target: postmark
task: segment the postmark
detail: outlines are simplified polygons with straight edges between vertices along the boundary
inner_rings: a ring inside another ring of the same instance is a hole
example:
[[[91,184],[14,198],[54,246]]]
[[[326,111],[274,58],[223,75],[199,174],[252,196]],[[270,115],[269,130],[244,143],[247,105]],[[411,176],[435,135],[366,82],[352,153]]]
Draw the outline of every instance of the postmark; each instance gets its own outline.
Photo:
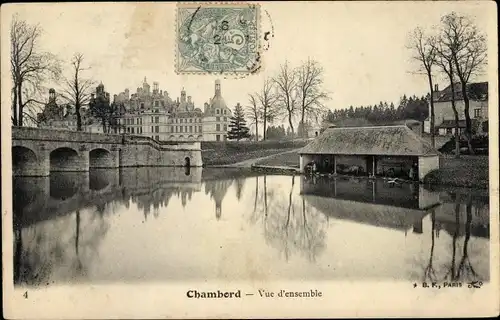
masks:
[[[213,3],[179,3],[177,7],[176,36],[176,58],[175,67],[177,73],[198,74],[208,73],[229,74],[246,74],[253,73],[260,68],[260,8],[259,4],[239,3],[227,3],[223,4]]]

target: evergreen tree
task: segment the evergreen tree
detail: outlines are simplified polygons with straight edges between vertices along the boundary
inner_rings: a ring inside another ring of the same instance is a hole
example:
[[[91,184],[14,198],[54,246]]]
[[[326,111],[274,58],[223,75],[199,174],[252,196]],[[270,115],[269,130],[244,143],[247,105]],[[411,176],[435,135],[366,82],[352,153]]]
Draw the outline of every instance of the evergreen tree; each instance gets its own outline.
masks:
[[[227,138],[231,140],[236,140],[238,141],[246,138],[250,138],[249,129],[246,125],[246,121],[244,118],[244,114],[243,107],[238,103],[235,107],[232,118],[231,116],[229,126],[230,130],[228,131]]]

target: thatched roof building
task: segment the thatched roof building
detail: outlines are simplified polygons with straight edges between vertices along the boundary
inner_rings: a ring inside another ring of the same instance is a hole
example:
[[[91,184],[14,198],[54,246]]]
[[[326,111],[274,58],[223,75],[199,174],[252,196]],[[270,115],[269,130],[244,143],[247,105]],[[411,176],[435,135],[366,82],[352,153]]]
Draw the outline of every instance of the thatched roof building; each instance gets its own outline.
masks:
[[[427,141],[419,137],[418,135],[405,125],[400,125],[396,126],[385,126],[330,128],[324,131],[323,134],[302,149],[299,154],[327,154],[350,155],[367,155],[422,156],[439,155],[438,151],[434,149]]]
[[[337,173],[338,160],[346,161],[350,167],[356,166],[364,173],[373,176],[377,174],[385,174],[385,170],[378,161],[399,161],[397,167],[401,175],[405,175],[411,179],[422,178],[431,170],[439,168],[439,152],[435,149],[423,138],[405,125],[390,126],[328,128],[318,137],[299,151],[301,163],[300,167],[302,172],[309,163],[318,163],[322,170],[331,173]]]

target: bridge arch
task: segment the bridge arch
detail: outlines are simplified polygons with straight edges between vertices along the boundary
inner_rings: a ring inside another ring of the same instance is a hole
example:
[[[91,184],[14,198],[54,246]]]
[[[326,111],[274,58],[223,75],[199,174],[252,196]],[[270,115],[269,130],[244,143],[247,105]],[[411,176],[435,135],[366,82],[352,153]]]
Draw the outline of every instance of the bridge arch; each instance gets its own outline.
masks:
[[[86,171],[81,169],[79,156],[77,151],[71,148],[67,147],[61,147],[54,150],[50,152],[50,171]]]
[[[89,164],[90,168],[111,168],[116,167],[114,164],[114,160],[112,154],[107,150],[103,148],[98,148],[91,150],[89,154]]]
[[[35,152],[29,148],[21,146],[12,146],[12,171],[14,176],[37,176],[40,166],[37,156]]]

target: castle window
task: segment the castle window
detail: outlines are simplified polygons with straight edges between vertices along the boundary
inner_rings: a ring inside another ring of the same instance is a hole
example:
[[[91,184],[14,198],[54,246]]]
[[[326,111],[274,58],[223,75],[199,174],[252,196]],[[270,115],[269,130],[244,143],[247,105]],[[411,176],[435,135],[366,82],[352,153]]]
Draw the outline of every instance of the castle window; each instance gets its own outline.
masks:
[[[479,108],[475,109],[474,110],[474,118],[477,118],[482,116],[482,112],[480,111],[483,111]]]
[[[220,135],[216,135],[216,141],[220,141]]]
[[[220,124],[216,124],[216,131],[220,131]]]
[[[189,119],[189,122],[192,123],[192,119]]]
[[[227,117],[223,117],[223,121],[226,122],[227,122]]]
[[[141,103],[140,105],[141,109],[144,109],[144,103]]]
[[[193,131],[193,127],[191,126],[189,126],[189,132],[192,133]]]
[[[159,133],[159,126],[156,126],[155,128],[155,132],[158,133]]]
[[[220,121],[220,117],[216,117],[216,121]]]
[[[199,126],[199,128],[198,132],[202,132],[202,126]]]
[[[225,123],[224,125],[223,128],[224,126],[224,131],[227,131],[227,125]]]
[[[183,127],[182,126],[179,127],[180,129],[181,134],[183,131]]]
[[[155,123],[159,123],[159,118],[158,115],[155,119]]]
[[[159,107],[159,101],[155,101],[155,107]]]
[[[216,114],[219,114],[219,109],[216,109]]]

